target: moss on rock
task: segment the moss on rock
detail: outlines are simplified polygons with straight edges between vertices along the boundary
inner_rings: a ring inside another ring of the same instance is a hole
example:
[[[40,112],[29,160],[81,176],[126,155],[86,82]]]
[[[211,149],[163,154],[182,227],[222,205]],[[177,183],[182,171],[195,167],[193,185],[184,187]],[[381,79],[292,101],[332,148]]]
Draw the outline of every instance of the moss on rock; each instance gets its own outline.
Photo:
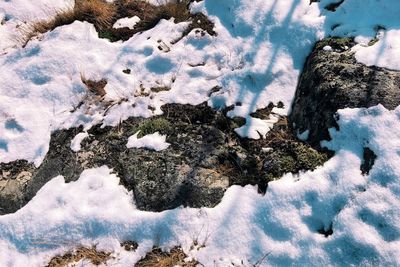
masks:
[[[172,129],[171,124],[167,119],[161,117],[153,119],[145,120],[135,127],[134,130],[135,133],[139,131],[138,138],[140,138],[146,135],[152,134],[156,132],[159,132],[163,134],[167,134],[171,132]]]
[[[318,151],[302,143],[295,143],[294,146],[294,154],[296,158],[296,162],[298,167],[302,170],[312,170],[316,169],[317,166],[321,166],[325,162],[329,159],[328,158],[327,154]]]

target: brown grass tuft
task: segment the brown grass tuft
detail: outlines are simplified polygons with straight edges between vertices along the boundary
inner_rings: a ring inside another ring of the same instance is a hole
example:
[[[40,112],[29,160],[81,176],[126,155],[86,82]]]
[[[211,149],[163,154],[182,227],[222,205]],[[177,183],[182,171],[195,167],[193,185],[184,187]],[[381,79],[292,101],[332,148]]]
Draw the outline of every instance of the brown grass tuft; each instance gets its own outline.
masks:
[[[176,266],[187,267],[194,267],[198,265],[198,262],[194,260],[189,261],[185,261],[187,255],[183,252],[181,248],[175,247],[169,252],[164,252],[158,248],[153,248],[153,250],[147,254],[145,258],[136,263],[135,267],[172,267]]]
[[[212,35],[216,34],[213,30],[214,25],[203,13],[191,14],[189,7],[192,0],[178,0],[174,2],[166,3],[165,5],[155,6],[145,1],[139,0],[117,0],[112,3],[108,3],[104,0],[75,0],[75,6],[70,9],[58,11],[52,19],[36,22],[31,25],[30,29],[25,32],[22,42],[24,46],[33,38],[46,32],[51,31],[60,26],[71,24],[75,21],[86,21],[93,24],[98,32],[100,37],[109,39],[110,41],[127,40],[136,33],[148,30],[156,26],[160,20],[174,18],[176,23],[190,21],[191,23],[187,30],[184,32],[182,37],[186,35],[195,28],[200,28]],[[141,20],[134,29],[124,28],[114,29],[112,26],[119,18],[138,16]]]
[[[105,2],[104,0],[76,0],[74,11],[75,15],[77,19],[75,20],[87,21],[90,23],[94,24],[97,29],[103,29],[108,28],[112,26],[116,15],[116,7],[114,4]]]
[[[81,80],[83,84],[85,84],[89,91],[97,96],[102,97],[104,97],[106,94],[105,87],[107,84],[107,80],[103,78],[104,79],[99,80],[95,80],[86,78],[85,76],[81,74]]]
[[[93,265],[97,265],[104,264],[111,258],[109,253],[98,251],[95,247],[91,248],[87,248],[81,247],[82,248],[78,248],[75,252],[71,253],[67,253],[63,255],[57,256],[51,259],[52,260],[48,263],[47,267],[65,267],[84,259],[90,261]]]
[[[90,23],[94,24],[97,30],[105,29],[111,27],[114,21],[114,17],[116,16],[116,7],[114,4],[108,3],[103,0],[76,0],[74,7],[69,9],[57,11],[53,18],[49,20],[44,20],[36,22],[32,25],[31,33],[27,37],[31,38],[38,34],[42,34],[49,31],[53,30],[57,27],[70,24],[76,21],[86,21]]]

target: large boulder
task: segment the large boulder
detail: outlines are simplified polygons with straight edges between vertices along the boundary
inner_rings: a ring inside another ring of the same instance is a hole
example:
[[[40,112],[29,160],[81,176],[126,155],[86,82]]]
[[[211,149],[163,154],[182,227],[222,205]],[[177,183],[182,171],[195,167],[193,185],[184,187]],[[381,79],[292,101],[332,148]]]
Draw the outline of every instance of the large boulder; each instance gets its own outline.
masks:
[[[297,133],[309,133],[304,135],[312,146],[319,147],[321,140],[330,140],[328,129],[334,127],[338,127],[336,121],[335,114],[338,109],[351,108],[369,107],[381,104],[388,109],[395,109],[400,103],[400,72],[392,71],[387,69],[376,67],[369,67],[357,62],[351,49],[355,42],[350,38],[328,38],[317,43],[306,63],[300,78],[291,114],[289,118],[294,128]]]

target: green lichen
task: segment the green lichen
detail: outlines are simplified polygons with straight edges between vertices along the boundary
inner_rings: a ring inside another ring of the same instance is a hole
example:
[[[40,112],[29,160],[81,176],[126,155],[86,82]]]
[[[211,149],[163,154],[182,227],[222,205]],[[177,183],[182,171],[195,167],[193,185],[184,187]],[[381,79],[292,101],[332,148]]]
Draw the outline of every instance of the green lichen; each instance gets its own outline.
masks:
[[[296,168],[296,163],[294,157],[285,152],[281,151],[276,151],[268,155],[265,166],[268,176],[270,180],[274,180],[281,177],[284,174],[290,172],[294,172]]]
[[[278,179],[286,173],[298,173],[299,171],[314,170],[319,166],[323,165],[328,159],[328,157],[325,153],[317,151],[305,144],[299,142],[293,141],[288,141],[290,142],[285,142],[280,145],[275,147],[273,152],[269,153],[266,157],[264,161],[264,167],[268,180],[274,180]]]
[[[319,152],[312,148],[305,145],[301,143],[295,143],[294,150],[294,154],[296,158],[296,160],[297,168],[303,170],[313,170],[320,166],[325,162],[328,160],[328,156],[324,153]]]
[[[161,118],[157,118],[145,120],[135,127],[134,130],[135,133],[139,131],[138,138],[140,138],[146,135],[152,134],[156,132],[159,132],[163,134],[167,134],[171,132],[172,128],[170,123],[169,121],[165,119],[160,117]]]

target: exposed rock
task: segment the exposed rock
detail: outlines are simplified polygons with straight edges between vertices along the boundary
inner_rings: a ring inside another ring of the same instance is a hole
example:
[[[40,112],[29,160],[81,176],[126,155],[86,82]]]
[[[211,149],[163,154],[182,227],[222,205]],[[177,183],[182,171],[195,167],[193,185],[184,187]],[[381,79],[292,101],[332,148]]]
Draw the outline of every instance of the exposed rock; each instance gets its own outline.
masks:
[[[169,104],[162,107],[164,115],[148,119],[138,118],[130,118],[116,127],[107,127],[95,126],[88,132],[89,136],[82,141],[80,151],[75,152],[70,149],[71,140],[83,130],[79,128],[57,131],[52,134],[49,151],[40,167],[36,169],[26,162],[13,163],[1,168],[7,177],[3,178],[3,188],[0,180],[0,198],[8,198],[5,202],[0,202],[0,214],[14,212],[28,202],[44,184],[54,177],[62,174],[68,182],[78,179],[84,169],[106,165],[113,169],[121,179],[121,183],[128,189],[133,191],[137,207],[142,210],[159,211],[175,208],[182,205],[193,207],[212,207],[219,203],[228,187],[232,185],[258,185],[261,192],[265,192],[268,182],[279,177],[286,172],[297,172],[304,169],[313,169],[318,165],[323,163],[326,157],[321,156],[307,145],[299,144],[292,135],[284,118],[279,122],[266,139],[258,140],[240,139],[233,130],[244,122],[240,118],[228,119],[225,111],[216,111],[204,104],[197,106]],[[168,149],[157,152],[143,149],[127,149],[128,137],[140,131],[140,136],[159,132],[167,137],[167,142],[171,144]],[[293,162],[284,166],[280,163],[285,156]],[[267,116],[268,110],[261,110],[254,116]],[[271,148],[270,152],[266,153],[265,147]],[[14,180],[19,181],[16,185],[12,184]],[[13,190],[12,197],[7,192]]]
[[[136,250],[138,247],[139,246],[137,242],[133,241],[125,241],[121,243],[121,248],[122,246],[125,250],[126,251],[136,251]]]
[[[27,184],[32,178],[35,168],[33,164],[30,164],[26,161],[22,160],[7,164],[0,163],[0,214],[12,213],[22,207],[24,202],[20,200],[24,199]]]
[[[366,147],[365,146],[363,153],[363,161],[360,167],[360,169],[363,175],[368,175],[374,164],[377,157],[375,153],[370,148]]]
[[[355,44],[351,38],[328,38],[316,44],[315,48],[309,57],[306,63],[302,74],[300,78],[291,114],[289,118],[293,125],[296,132],[301,133],[309,130],[307,142],[318,148],[321,140],[329,140],[329,136],[328,129],[332,127],[338,127],[334,116],[338,109],[349,108],[371,107],[380,103],[388,109],[395,109],[400,103],[400,72],[393,71],[382,68],[374,67],[368,67],[356,61],[354,54],[350,48]],[[331,46],[332,50],[323,48],[327,46]]]

